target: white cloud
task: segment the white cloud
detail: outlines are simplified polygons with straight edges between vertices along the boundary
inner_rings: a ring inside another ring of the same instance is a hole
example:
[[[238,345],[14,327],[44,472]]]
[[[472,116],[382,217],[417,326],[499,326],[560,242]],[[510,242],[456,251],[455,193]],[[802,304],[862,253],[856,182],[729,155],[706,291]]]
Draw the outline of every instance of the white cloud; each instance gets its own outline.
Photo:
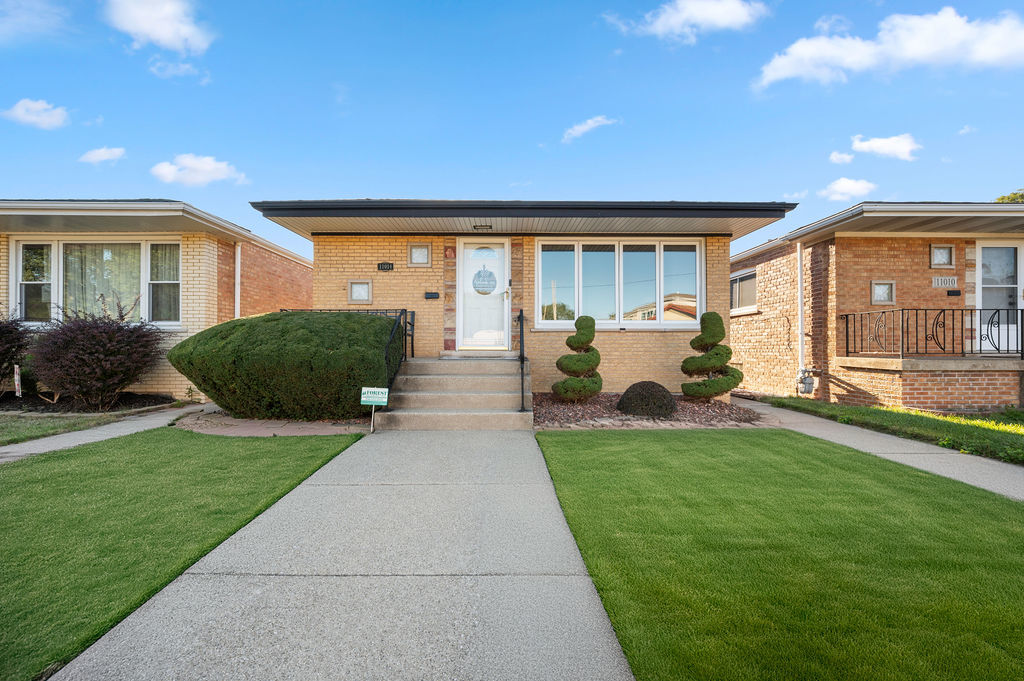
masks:
[[[104,147],[93,149],[83,154],[78,160],[81,162],[96,164],[107,161],[115,161],[121,159],[125,154],[125,149],[121,147],[115,148],[110,148]]]
[[[194,3],[190,0],[107,0],[105,13],[108,23],[116,29],[128,34],[133,40],[133,48],[139,48],[149,43],[183,54],[199,55],[206,51],[214,39],[213,33],[196,22],[194,15]]]
[[[188,153],[175,156],[173,162],[165,161],[157,164],[151,168],[151,173],[158,179],[166,183],[177,183],[189,186],[204,186],[212,182],[226,180],[235,180],[236,184],[248,184],[247,178],[232,165],[224,161],[219,161],[211,156],[199,156]]]
[[[958,131],[958,135],[966,135],[971,133],[976,132],[977,129],[969,125],[965,125]]]
[[[913,151],[923,148],[913,137],[909,132],[900,135],[884,138],[872,138],[865,140],[862,135],[856,135],[851,138],[853,150],[908,161],[916,160]]]
[[[831,183],[825,188],[817,192],[818,195],[833,201],[846,201],[852,198],[864,196],[878,188],[877,185],[866,180],[858,180],[841,177]]]
[[[768,14],[768,9],[764,3],[756,0],[672,0],[647,13],[640,22],[622,20],[617,15],[606,13],[603,18],[624,33],[632,33],[640,35],[652,35],[662,39],[678,40],[690,44],[695,43],[699,33],[723,30],[739,30],[749,27]]]
[[[13,43],[35,36],[55,33],[64,27],[68,12],[63,8],[56,6],[47,0],[0,0],[0,44]]]
[[[81,124],[88,127],[91,126],[100,126],[104,123],[104,118],[102,115],[98,115],[97,117],[91,120],[85,121]]]
[[[804,190],[791,193],[784,193],[783,198],[788,201],[798,200],[805,198],[808,194],[808,190]]]
[[[835,15],[823,16],[816,21],[814,27],[821,34],[825,34],[848,33],[852,27],[852,22],[844,16],[836,14]]]
[[[562,143],[569,143],[573,140],[599,127],[618,123],[619,121],[615,119],[610,119],[603,115],[599,115],[572,126],[565,131],[562,138]]]
[[[193,64],[186,62],[167,62],[159,58],[155,57],[150,60],[149,71],[160,78],[170,78],[186,76],[196,76],[200,73]]]
[[[852,162],[854,158],[853,154],[844,153],[837,151],[832,151],[829,157],[829,162],[836,164],[847,164]]]
[[[43,100],[20,99],[12,108],[0,113],[4,117],[19,123],[48,130],[58,128],[68,124],[70,120],[66,107],[57,107]]]
[[[875,70],[896,71],[917,66],[957,66],[977,68],[1006,68],[1024,66],[1024,24],[1016,14],[1008,11],[991,20],[970,20],[951,7],[945,7],[936,13],[922,15],[892,14],[880,22],[877,37],[870,39],[840,35],[822,35],[798,40],[762,67],[760,78],[755,85],[762,88],[776,82],[788,79],[798,79],[826,84],[847,81],[848,74]]]

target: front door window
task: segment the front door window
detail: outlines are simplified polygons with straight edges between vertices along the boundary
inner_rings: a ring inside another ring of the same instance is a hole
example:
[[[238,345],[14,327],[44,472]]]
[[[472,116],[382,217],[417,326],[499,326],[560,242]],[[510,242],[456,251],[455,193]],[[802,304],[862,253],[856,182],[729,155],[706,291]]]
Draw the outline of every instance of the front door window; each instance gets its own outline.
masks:
[[[506,261],[506,247],[504,241],[465,241],[461,247],[461,277],[458,303],[461,313],[461,333],[459,345],[460,349],[509,349],[508,337],[509,283]]]
[[[1024,279],[1021,272],[1021,247],[1013,245],[981,246],[979,311],[978,328],[983,352],[1018,352],[1020,348],[1019,310],[1024,290]]]

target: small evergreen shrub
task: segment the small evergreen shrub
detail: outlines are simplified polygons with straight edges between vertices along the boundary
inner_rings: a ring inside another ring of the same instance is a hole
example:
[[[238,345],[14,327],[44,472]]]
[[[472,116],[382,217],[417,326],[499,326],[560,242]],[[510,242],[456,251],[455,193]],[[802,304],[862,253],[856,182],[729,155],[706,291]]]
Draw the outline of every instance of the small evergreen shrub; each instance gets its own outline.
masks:
[[[706,376],[705,380],[682,383],[682,391],[686,396],[708,399],[727,393],[737,387],[744,377],[738,369],[727,365],[733,354],[729,346],[719,344],[725,337],[724,322],[717,312],[705,312],[700,319],[701,333],[690,342],[691,348],[704,354],[685,358],[681,365],[682,372],[688,376]]]
[[[574,353],[561,356],[556,363],[557,368],[569,377],[552,384],[552,391],[559,400],[566,402],[577,402],[584,401],[599,393],[602,387],[602,378],[596,370],[600,362],[600,355],[597,349],[591,346],[595,336],[595,319],[588,316],[581,316],[575,321],[576,334],[567,338],[566,344]]]
[[[21,363],[24,354],[29,344],[30,337],[28,331],[20,320],[13,317],[0,318],[0,393],[5,385],[13,385],[14,365]]]
[[[131,384],[136,382],[153,366],[160,356],[160,331],[149,323],[128,321],[122,310],[115,316],[77,315],[49,324],[32,345],[32,368],[36,379],[54,393],[55,400],[61,396],[70,397],[77,405],[93,410],[106,410],[113,406],[119,394]]]
[[[654,418],[666,418],[672,416],[677,410],[676,400],[666,388],[657,382],[649,381],[641,381],[628,387],[616,404],[616,408],[623,413]]]
[[[279,312],[229,321],[207,329],[179,343],[168,354],[169,362],[201,391],[230,414],[244,418],[280,418],[304,420],[353,418],[371,410],[359,404],[362,386],[386,387],[390,378],[382,356],[395,319],[348,312]],[[402,351],[400,337],[392,344],[389,364],[396,368]]]

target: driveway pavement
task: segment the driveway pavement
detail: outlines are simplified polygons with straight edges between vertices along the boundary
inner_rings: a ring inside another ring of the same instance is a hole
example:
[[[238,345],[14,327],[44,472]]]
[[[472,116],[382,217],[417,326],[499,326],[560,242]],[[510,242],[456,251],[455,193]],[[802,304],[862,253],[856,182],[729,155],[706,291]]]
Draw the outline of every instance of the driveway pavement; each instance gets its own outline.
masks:
[[[625,680],[633,677],[563,517],[537,443],[530,432],[391,431],[363,438],[190,568],[56,675],[55,679],[491,679]]]
[[[878,432],[787,409],[777,408],[761,402],[738,398],[734,403],[762,414],[762,425],[785,428],[840,444],[945,477],[950,478],[1018,500],[1024,500],[1024,466],[1017,465],[968,454],[918,441]]]

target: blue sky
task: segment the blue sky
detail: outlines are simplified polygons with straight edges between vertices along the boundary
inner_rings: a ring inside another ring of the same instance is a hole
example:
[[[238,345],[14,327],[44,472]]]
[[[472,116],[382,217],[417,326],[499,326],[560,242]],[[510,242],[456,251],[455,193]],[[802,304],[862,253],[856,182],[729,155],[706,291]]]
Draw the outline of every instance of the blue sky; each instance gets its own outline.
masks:
[[[742,249],[864,200],[988,200],[1024,185],[1023,145],[1024,6],[1006,0],[951,3],[879,1],[709,0],[484,3],[430,2],[196,2],[189,0],[0,0],[0,130],[3,198],[170,198],[184,200],[307,255],[309,243],[261,218],[247,203],[252,200],[376,197],[578,200],[792,200],[801,204],[786,220],[733,244]]]

